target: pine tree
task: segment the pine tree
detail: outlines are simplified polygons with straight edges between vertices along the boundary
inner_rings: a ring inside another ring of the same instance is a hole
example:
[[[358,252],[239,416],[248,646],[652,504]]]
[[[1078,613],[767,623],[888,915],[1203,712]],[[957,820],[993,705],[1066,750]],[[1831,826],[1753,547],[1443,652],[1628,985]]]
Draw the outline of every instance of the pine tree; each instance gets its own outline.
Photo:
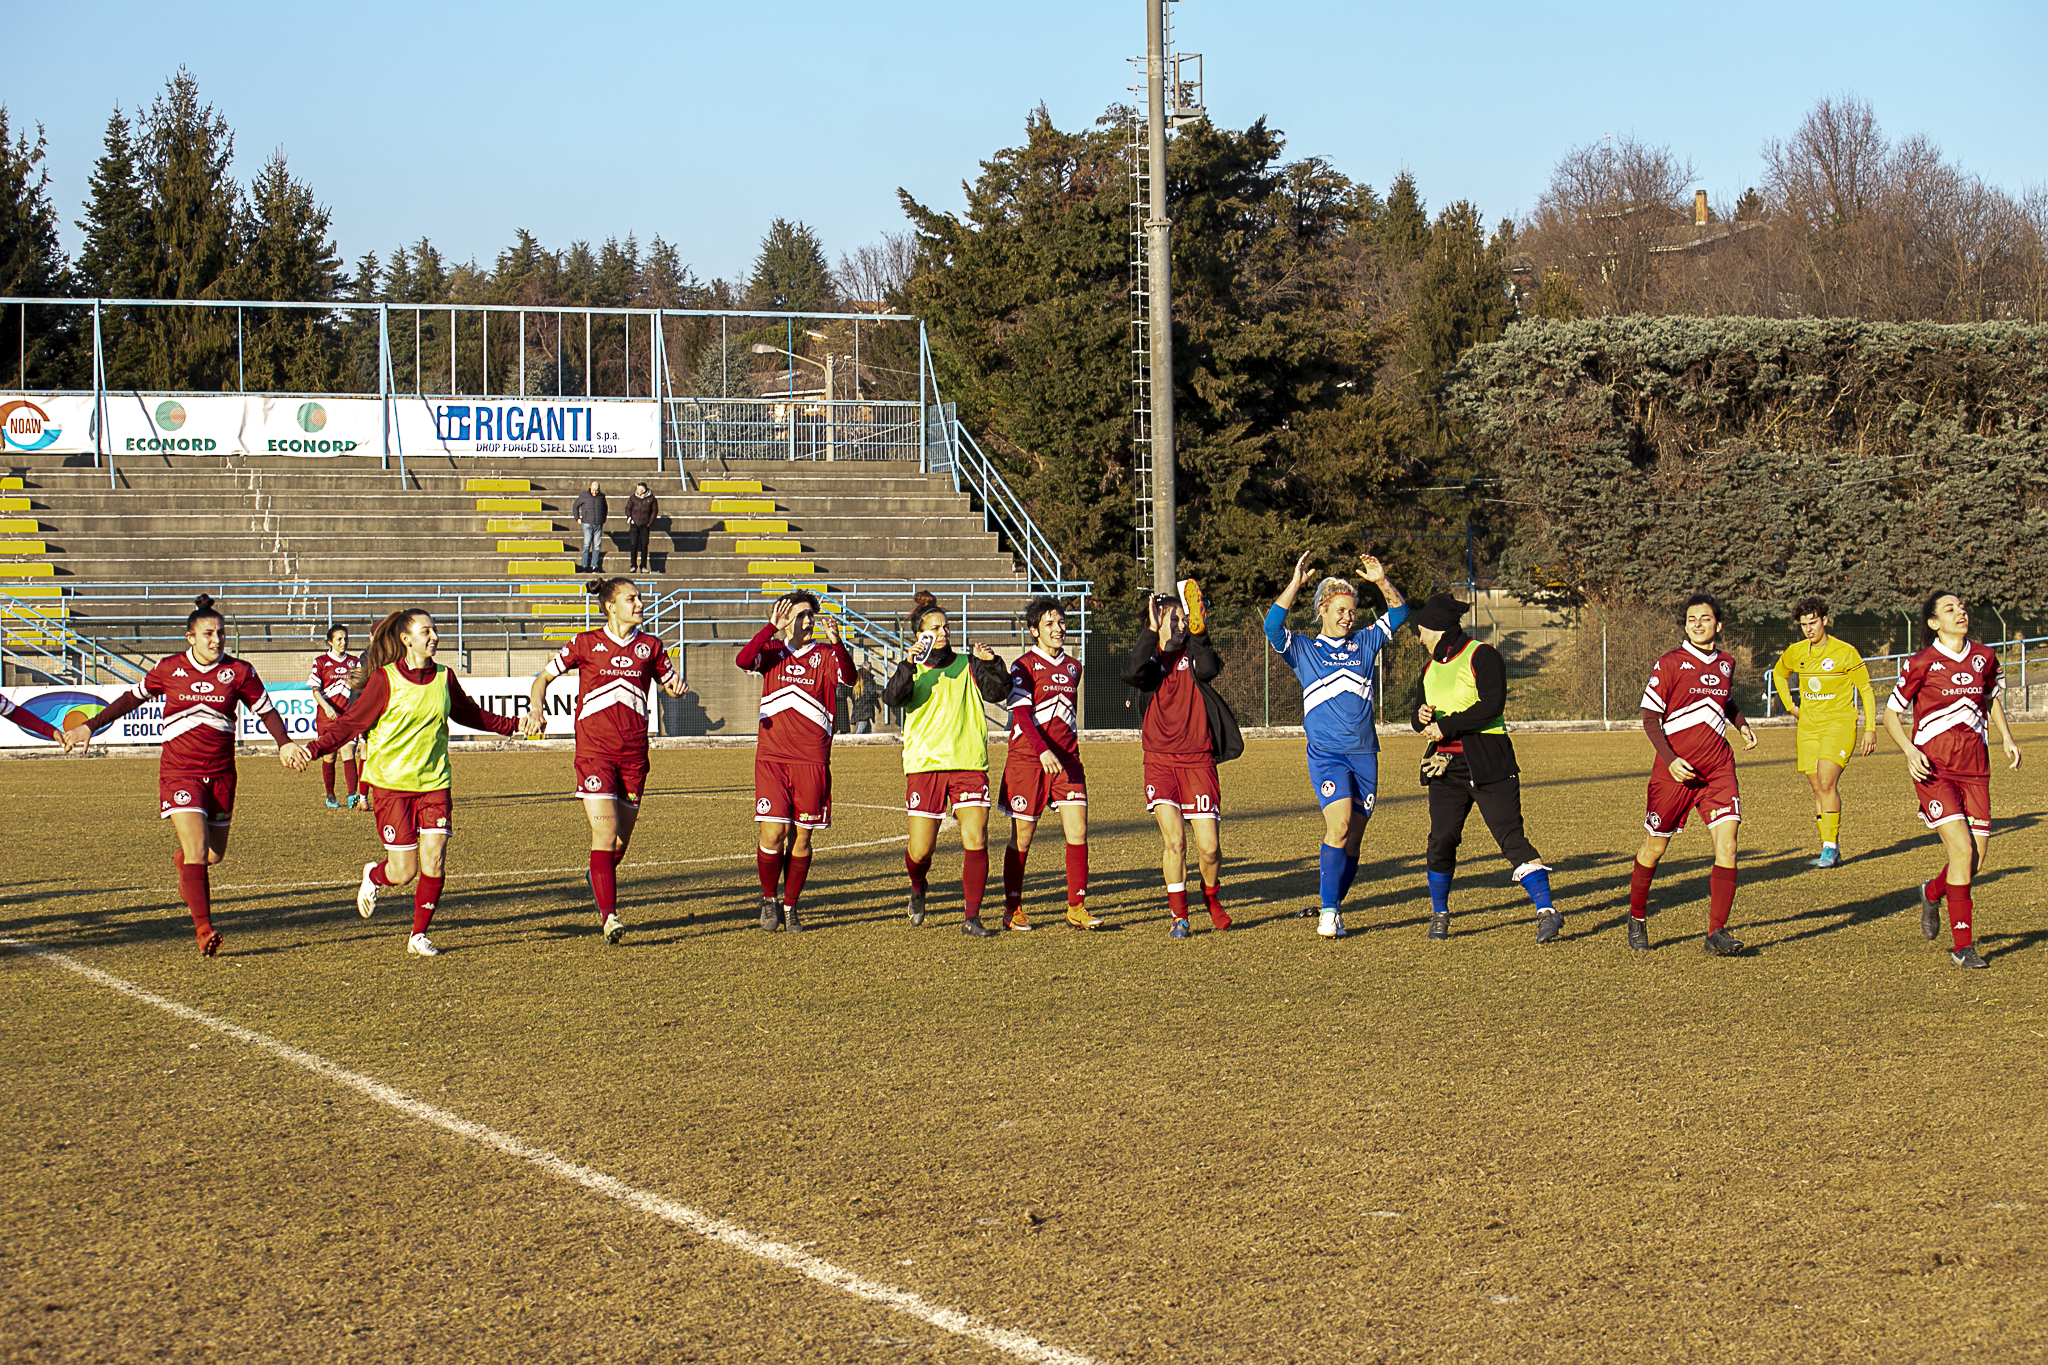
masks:
[[[1455,358],[1471,346],[1499,339],[1512,315],[1501,243],[1487,244],[1477,211],[1463,200],[1440,214],[1421,259],[1409,316],[1409,336],[1403,353],[1421,391],[1428,394]]]
[[[196,79],[183,68],[154,102],[144,121],[141,176],[152,231],[146,246],[146,297],[183,300],[232,298],[238,278],[238,191],[229,174],[234,138],[224,119],[200,99]],[[152,387],[201,390],[230,388],[236,382],[234,317],[215,310],[157,308],[144,314],[147,349],[143,378]]]
[[[146,296],[150,286],[149,245],[154,236],[152,215],[145,197],[140,160],[131,123],[117,105],[107,124],[103,151],[94,168],[84,218],[77,222],[85,237],[77,263],[77,288],[95,298],[134,298]],[[144,309],[102,309],[99,316],[100,344],[110,382],[139,384],[147,348],[140,327]],[[70,369],[76,383],[91,383],[93,339],[89,323],[80,328]]]
[[[47,172],[41,168],[46,148],[41,127],[33,147],[23,133],[11,143],[6,108],[0,105],[0,294],[21,297],[60,297],[70,292],[69,270],[57,236],[58,218],[47,194]],[[68,311],[23,305],[26,314],[11,335],[14,365],[0,364],[0,384],[10,385],[25,376],[38,385],[57,382],[72,329]]]
[[[775,311],[809,312],[828,311],[834,298],[831,275],[819,234],[801,222],[792,223],[777,217],[762,240],[751,275],[752,305]]]
[[[329,233],[330,212],[316,203],[311,188],[291,175],[282,152],[273,154],[250,186],[240,253],[238,292],[246,297],[289,302],[326,302],[339,296],[340,258]],[[332,315],[306,310],[278,310],[245,318],[244,370],[247,387],[313,392],[330,386],[336,369],[339,334]]]
[[[1377,224],[1377,242],[1396,263],[1411,263],[1421,260],[1431,238],[1431,228],[1413,174],[1404,170],[1394,181]]]

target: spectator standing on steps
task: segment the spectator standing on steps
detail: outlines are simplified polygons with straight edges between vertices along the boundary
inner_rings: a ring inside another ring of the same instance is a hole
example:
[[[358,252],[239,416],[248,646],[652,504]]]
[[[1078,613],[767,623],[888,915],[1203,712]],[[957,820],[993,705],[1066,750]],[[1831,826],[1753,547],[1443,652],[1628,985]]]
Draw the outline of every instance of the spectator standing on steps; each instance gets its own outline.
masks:
[[[608,502],[598,482],[594,480],[589,485],[588,492],[579,496],[574,505],[574,514],[581,526],[582,538],[578,568],[579,572],[599,572],[601,568],[602,549],[601,536],[603,526],[608,516]]]
[[[644,481],[636,484],[634,494],[627,499],[626,514],[629,525],[628,549],[631,555],[631,571],[650,570],[648,547],[652,525],[660,513],[658,499]]]

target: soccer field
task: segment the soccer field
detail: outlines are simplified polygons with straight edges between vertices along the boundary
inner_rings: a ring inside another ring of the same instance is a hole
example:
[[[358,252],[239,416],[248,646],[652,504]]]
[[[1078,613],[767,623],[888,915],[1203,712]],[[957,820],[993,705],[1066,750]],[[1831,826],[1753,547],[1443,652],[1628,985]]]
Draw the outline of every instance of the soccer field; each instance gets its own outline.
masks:
[[[1995,834],[1976,909],[1989,972],[1961,972],[1919,935],[1914,882],[1938,865],[1896,753],[1854,763],[1844,781],[1846,865],[1815,873],[1812,802],[1782,727],[1745,757],[1741,959],[1703,954],[1708,842],[1696,828],[1675,840],[1652,898],[1652,954],[1630,954],[1621,926],[1650,750],[1640,733],[1519,736],[1531,836],[1555,868],[1566,935],[1539,950],[1530,909],[1474,813],[1448,943],[1425,942],[1419,740],[1393,740],[1342,942],[1314,936],[1316,815],[1298,741],[1258,740],[1224,772],[1224,899],[1239,928],[1170,941],[1135,744],[1089,745],[1096,934],[1065,930],[1055,829],[1032,860],[1029,903],[1046,929],[979,942],[958,934],[958,837],[942,839],[926,925],[904,920],[902,777],[894,748],[843,747],[835,764],[835,827],[820,837],[801,936],[755,928],[751,749],[662,750],[620,887],[625,943],[605,948],[583,885],[587,832],[564,751],[457,754],[457,825],[432,960],[406,956],[407,894],[358,920],[352,887],[375,846],[369,818],[322,809],[318,781],[245,756],[230,860],[213,874],[223,956],[198,957],[156,812],[153,757],[0,762],[0,817],[13,843],[4,980],[0,1357],[23,1360],[1301,1360],[2035,1359],[2048,1352],[2048,1066],[2044,1059],[2044,726],[2022,727],[2029,767],[1993,775]]]

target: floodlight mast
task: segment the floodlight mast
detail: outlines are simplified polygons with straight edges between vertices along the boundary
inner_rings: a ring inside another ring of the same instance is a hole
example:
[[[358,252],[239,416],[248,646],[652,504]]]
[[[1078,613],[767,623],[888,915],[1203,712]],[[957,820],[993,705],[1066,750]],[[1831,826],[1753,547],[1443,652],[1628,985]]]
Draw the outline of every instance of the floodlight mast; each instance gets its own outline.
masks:
[[[1153,591],[1167,594],[1175,589],[1177,569],[1176,479],[1170,249],[1171,225],[1167,209],[1166,159],[1167,7],[1171,0],[1145,0],[1147,16],[1147,143],[1150,202],[1146,225],[1151,386],[1151,459],[1153,479]]]

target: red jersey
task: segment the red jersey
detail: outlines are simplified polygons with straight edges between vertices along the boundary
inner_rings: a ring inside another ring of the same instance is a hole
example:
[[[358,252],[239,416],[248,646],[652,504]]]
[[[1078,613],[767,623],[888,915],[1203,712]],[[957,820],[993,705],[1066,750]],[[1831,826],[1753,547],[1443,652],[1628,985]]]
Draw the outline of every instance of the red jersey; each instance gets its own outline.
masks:
[[[350,696],[349,675],[360,663],[358,655],[346,654],[338,661],[327,651],[314,657],[309,673],[308,684],[318,696],[323,697],[331,708],[338,713],[346,709]]]
[[[1640,703],[1642,710],[1656,714],[1673,752],[1702,773],[1731,764],[1732,754],[1725,734],[1729,720],[1741,716],[1732,702],[1734,659],[1723,650],[1700,651],[1687,642],[1661,657],[1653,667]]]
[[[768,761],[827,765],[835,726],[835,708],[839,686],[851,686],[856,674],[851,656],[843,644],[825,645],[814,640],[795,650],[776,637],[773,625],[765,627],[741,649],[735,661],[740,668],[763,674],[756,757]]]
[[[1923,751],[1939,773],[1962,776],[1988,776],[1990,770],[1987,737],[1987,722],[1990,705],[2003,692],[2004,682],[2000,664],[1991,649],[1968,641],[1960,654],[1952,654],[1938,641],[1910,657],[1888,702],[1891,709],[1912,719],[1912,745]]]
[[[245,706],[281,745],[287,741],[286,730],[253,666],[224,654],[202,669],[186,652],[164,658],[149,670],[143,681],[119,697],[90,721],[96,733],[154,696],[163,698],[160,768],[163,777],[198,780],[222,776],[234,772],[237,705]]]
[[[582,757],[609,758],[646,754],[649,746],[648,705],[650,683],[666,681],[673,671],[664,646],[653,636],[640,630],[622,641],[603,628],[580,633],[549,662],[544,671],[549,679],[577,670],[579,687],[575,724],[576,753]]]
[[[1026,649],[1010,670],[1011,690],[1008,705],[1013,715],[1009,741],[1035,758],[1049,749],[1066,765],[1078,764],[1077,709],[1079,662],[1071,656],[1051,657],[1036,646]]]
[[[1161,653],[1157,660],[1165,675],[1147,706],[1141,726],[1142,750],[1152,758],[1178,763],[1208,763],[1214,757],[1205,701],[1198,687],[1187,650],[1172,653]]]

